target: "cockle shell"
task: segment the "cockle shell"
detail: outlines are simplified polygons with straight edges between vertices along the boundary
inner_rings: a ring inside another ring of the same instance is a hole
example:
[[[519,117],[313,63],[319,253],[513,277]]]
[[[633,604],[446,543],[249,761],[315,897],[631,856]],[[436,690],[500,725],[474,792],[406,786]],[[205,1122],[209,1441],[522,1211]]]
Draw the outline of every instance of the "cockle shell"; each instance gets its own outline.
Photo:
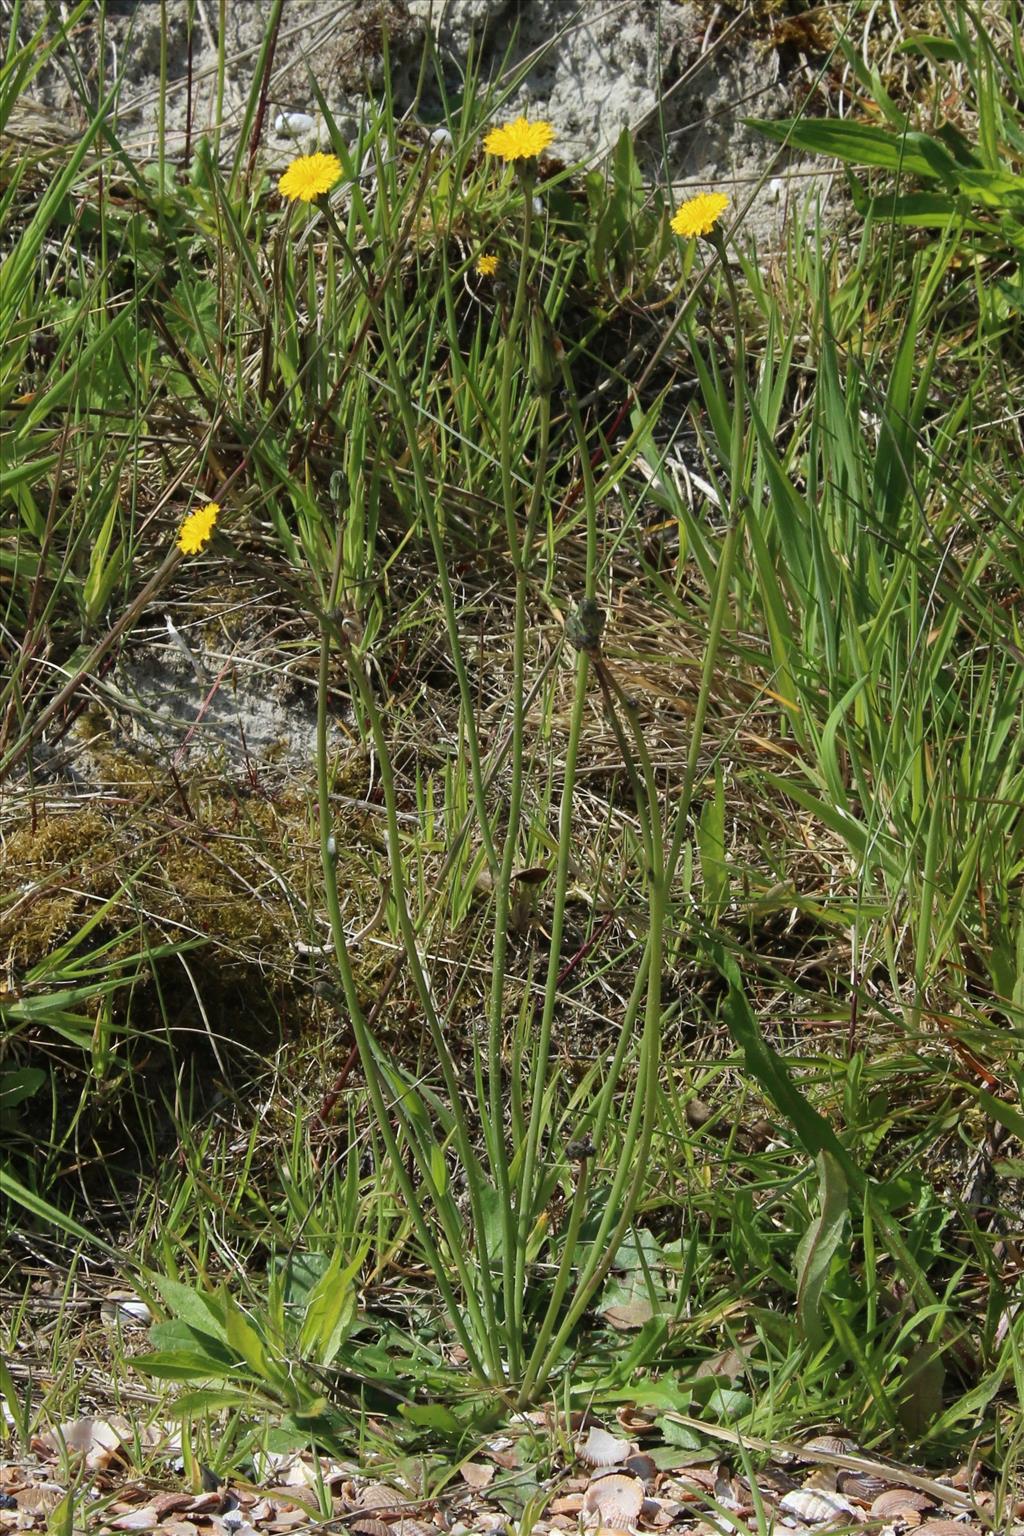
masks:
[[[628,1473],[611,1473],[595,1478],[588,1487],[584,1496],[582,1514],[584,1526],[592,1530],[596,1528],[611,1528],[625,1532],[637,1521],[644,1501],[644,1489],[641,1480]]]
[[[840,1495],[809,1489],[795,1489],[784,1495],[779,1506],[784,1512],[793,1515],[809,1524],[821,1524],[835,1519],[837,1515],[854,1513],[854,1506]]]

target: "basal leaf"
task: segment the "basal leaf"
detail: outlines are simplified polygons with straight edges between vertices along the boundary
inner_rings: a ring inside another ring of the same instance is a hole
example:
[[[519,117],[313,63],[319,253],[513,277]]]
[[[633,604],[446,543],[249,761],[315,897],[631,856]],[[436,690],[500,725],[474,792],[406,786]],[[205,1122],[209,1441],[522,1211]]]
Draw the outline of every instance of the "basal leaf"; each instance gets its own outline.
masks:
[[[816,1348],[826,1340],[821,1313],[821,1298],[832,1260],[841,1242],[849,1207],[847,1181],[842,1168],[834,1156],[823,1149],[816,1159],[819,1178],[819,1210],[800,1240],[795,1259],[797,1282],[797,1312],[800,1325],[806,1339]]]

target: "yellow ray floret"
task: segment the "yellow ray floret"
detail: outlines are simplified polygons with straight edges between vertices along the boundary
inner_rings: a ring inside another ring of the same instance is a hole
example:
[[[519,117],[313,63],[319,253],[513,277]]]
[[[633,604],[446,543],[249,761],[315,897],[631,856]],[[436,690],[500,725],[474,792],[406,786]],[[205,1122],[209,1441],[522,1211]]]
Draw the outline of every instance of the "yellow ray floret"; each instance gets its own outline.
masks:
[[[484,139],[484,147],[486,151],[508,162],[536,157],[555,139],[555,131],[551,124],[545,121],[529,122],[525,116],[520,116],[512,122],[492,130]]]
[[[475,268],[477,274],[487,277],[493,276],[497,270],[498,264],[498,258],[492,254],[482,254],[476,259]]]
[[[342,176],[342,166],[337,156],[318,153],[295,159],[280,177],[278,187],[281,195],[291,201],[312,202],[329,191]]]
[[[220,511],[219,504],[211,502],[189,514],[184,520],[179,531],[177,540],[178,548],[185,554],[199,553],[211,537]]]
[[[677,211],[671,221],[671,228],[676,234],[686,237],[692,237],[709,234],[728,207],[729,199],[724,193],[702,193],[684,202]]]

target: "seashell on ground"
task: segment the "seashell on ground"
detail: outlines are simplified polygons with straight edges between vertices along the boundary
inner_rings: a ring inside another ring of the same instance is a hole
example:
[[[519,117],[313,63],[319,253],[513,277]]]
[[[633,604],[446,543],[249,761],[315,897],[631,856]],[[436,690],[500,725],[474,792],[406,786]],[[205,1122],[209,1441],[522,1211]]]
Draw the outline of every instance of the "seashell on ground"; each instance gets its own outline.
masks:
[[[935,1507],[935,1500],[925,1493],[905,1487],[896,1486],[888,1488],[876,1496],[870,1507],[870,1516],[889,1522],[899,1521],[904,1524],[918,1526],[922,1521],[922,1511]]]
[[[830,1434],[825,1434],[811,1438],[802,1444],[802,1449],[819,1454],[828,1455],[855,1455],[859,1453],[857,1442],[850,1437]]]
[[[399,1513],[408,1505],[408,1498],[391,1486],[378,1482],[373,1482],[360,1487],[356,1496],[358,1507],[363,1510],[384,1511]]]
[[[644,1501],[644,1488],[641,1480],[628,1473],[611,1473],[594,1479],[586,1490],[583,1501],[582,1518],[584,1526],[589,1529],[613,1528],[625,1531],[637,1521]]]
[[[582,1462],[595,1468],[615,1466],[624,1461],[634,1449],[633,1443],[618,1438],[598,1426],[591,1426],[585,1441],[577,1443],[577,1455]]]
[[[841,1470],[836,1477],[836,1487],[839,1492],[852,1499],[869,1503],[891,1485],[886,1480],[873,1474]]]
[[[822,1524],[835,1519],[838,1515],[855,1513],[854,1506],[841,1495],[818,1490],[796,1489],[784,1495],[779,1502],[779,1508],[809,1524]]]

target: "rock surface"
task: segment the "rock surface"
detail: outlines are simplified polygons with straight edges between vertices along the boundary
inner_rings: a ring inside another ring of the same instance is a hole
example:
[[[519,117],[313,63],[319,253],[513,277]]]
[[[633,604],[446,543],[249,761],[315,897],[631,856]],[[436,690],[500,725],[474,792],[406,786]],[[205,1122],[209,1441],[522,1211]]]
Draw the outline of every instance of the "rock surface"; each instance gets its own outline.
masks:
[[[743,31],[705,0],[429,0],[283,0],[262,143],[268,162],[275,167],[299,152],[330,141],[311,81],[314,77],[341,132],[352,137],[370,98],[389,85],[400,111],[415,105],[425,119],[441,119],[443,94],[456,97],[469,61],[493,95],[495,117],[524,112],[549,119],[558,131],[557,151],[567,158],[599,159],[626,125],[634,132],[650,176],[673,181],[679,194],[715,185],[741,206],[751,196],[747,226],[761,241],[777,231],[789,196],[803,195],[805,167],[779,168],[777,149],[743,124],[746,116],[786,116],[813,79],[817,61],[780,42],[769,21],[747,22]],[[116,78],[123,80],[116,112],[116,129],[134,154],[156,153],[162,49],[168,83],[165,123],[167,153],[174,155],[221,124],[221,151],[230,150],[242,126],[272,5],[232,0],[226,6],[224,70],[218,69],[218,0],[166,0],[164,35],[160,0],[107,0],[89,11],[74,32],[74,67],[47,67],[31,85],[32,96],[74,131]],[[20,26],[26,40],[48,16],[47,0],[25,0]],[[421,69],[428,37],[437,63]]]

